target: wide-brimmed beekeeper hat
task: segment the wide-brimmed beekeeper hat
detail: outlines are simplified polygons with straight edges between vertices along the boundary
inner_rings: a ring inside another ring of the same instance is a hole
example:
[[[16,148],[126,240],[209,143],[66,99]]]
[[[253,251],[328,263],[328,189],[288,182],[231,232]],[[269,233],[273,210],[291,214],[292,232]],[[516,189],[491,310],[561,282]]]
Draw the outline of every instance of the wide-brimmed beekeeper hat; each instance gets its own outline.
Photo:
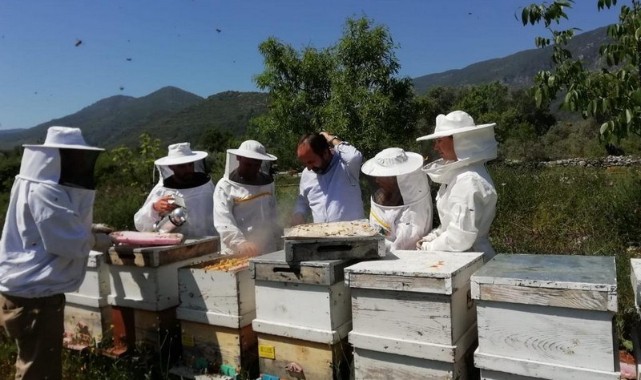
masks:
[[[36,144],[24,144],[23,147],[36,147],[53,148],[72,149],[87,150],[104,151],[104,148],[89,146],[83,138],[81,130],[78,128],[59,126],[52,126],[48,128],[46,137],[44,143],[40,145]]]
[[[440,113],[436,118],[436,125],[434,131],[434,133],[417,138],[417,141],[428,140],[467,132],[480,130],[485,128],[494,127],[497,123],[492,123],[475,125],[473,118],[465,112],[456,110],[446,115]]]
[[[406,152],[401,148],[393,147],[391,148],[386,148],[364,163],[361,170],[364,174],[371,176],[379,177],[398,176],[414,172],[423,166],[424,159],[420,154],[412,152]]]
[[[178,165],[198,161],[208,156],[208,153],[203,151],[192,151],[190,147],[190,143],[184,142],[169,145],[168,150],[168,155],[164,157],[157,159],[155,162],[156,165]]]
[[[227,151],[228,153],[249,158],[266,161],[273,161],[277,160],[277,157],[271,154],[267,153],[264,145],[257,141],[253,140],[247,140],[240,144],[239,149],[228,149]]]

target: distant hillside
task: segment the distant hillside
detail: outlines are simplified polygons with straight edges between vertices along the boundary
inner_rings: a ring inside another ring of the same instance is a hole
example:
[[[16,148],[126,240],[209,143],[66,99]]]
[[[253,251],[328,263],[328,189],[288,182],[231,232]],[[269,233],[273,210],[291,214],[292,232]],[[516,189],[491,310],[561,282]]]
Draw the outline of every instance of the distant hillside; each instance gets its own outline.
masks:
[[[237,136],[244,133],[250,119],[267,111],[268,97],[267,93],[251,92],[223,92],[210,96],[206,99],[174,87],[165,87],[144,97],[114,96],[99,101],[73,114],[41,124],[29,129],[0,131],[0,149],[10,149],[24,143],[39,143],[43,141],[48,127],[52,125],[76,126],[81,127],[89,143],[109,148],[121,145],[137,146],[140,133],[147,132],[152,136],[160,139],[163,145],[179,141],[197,142],[205,131],[212,128],[230,132]],[[531,85],[534,76],[538,71],[551,68],[551,47],[544,49],[530,49],[509,56],[476,63],[461,69],[417,77],[413,81],[417,94],[423,94],[430,88],[437,86],[456,87],[481,84],[497,81],[511,87],[521,87]],[[591,70],[600,67],[598,49],[607,40],[606,27],[578,35],[571,40],[570,49],[575,57],[581,58]]]
[[[547,47],[543,49],[532,49],[519,52],[505,57],[479,62],[468,66],[462,69],[451,70],[439,73],[422,76],[413,79],[414,88],[418,94],[422,94],[431,88],[440,86],[449,87],[457,87],[487,83],[497,81],[510,87],[523,87],[531,85],[534,77],[538,71],[552,69],[551,59],[552,47]],[[573,38],[568,46],[574,57],[582,59],[589,69],[595,69],[600,67],[599,47],[607,40],[607,26],[577,35]]]
[[[137,137],[141,128],[153,121],[172,115],[188,107],[203,101],[201,97],[174,87],[165,87],[146,96],[140,98],[118,95],[103,99],[73,114],[41,124],[35,127],[23,130],[19,133],[13,133],[3,137],[0,148],[7,149],[25,143],[42,143],[46,135],[46,131],[49,126],[58,125],[77,127],[81,127],[86,140],[90,143],[109,148],[121,144],[133,135]]]

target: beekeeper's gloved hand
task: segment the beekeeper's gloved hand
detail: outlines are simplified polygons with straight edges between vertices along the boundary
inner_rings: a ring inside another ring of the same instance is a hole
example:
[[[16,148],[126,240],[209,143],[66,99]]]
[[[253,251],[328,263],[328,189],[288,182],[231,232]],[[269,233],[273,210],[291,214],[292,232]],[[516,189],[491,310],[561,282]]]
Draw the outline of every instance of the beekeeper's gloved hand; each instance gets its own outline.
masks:
[[[427,235],[417,241],[416,246],[418,250],[429,250],[429,243],[434,240],[438,237],[438,234],[434,231],[432,232],[431,232]]]
[[[93,238],[93,243],[92,250],[101,252],[106,253],[111,246],[113,245],[113,241],[109,235],[104,233],[97,232],[92,234]]]
[[[114,228],[106,224],[100,223],[95,223],[97,224],[92,224],[91,231],[93,233],[98,233],[109,234],[114,231]]]

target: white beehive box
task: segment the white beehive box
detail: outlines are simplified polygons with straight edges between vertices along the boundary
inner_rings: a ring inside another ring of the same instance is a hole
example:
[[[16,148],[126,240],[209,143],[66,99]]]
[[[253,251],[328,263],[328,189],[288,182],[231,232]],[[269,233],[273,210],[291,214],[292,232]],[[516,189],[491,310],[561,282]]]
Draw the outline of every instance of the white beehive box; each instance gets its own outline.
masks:
[[[475,321],[477,316],[470,295],[470,276],[483,265],[483,254],[474,252],[451,253],[446,252],[395,251],[382,260],[361,262],[345,269],[346,281],[351,288],[353,328],[349,335],[349,341],[355,348],[356,379],[380,378],[387,373],[425,378],[456,378],[465,374],[464,356],[471,349],[476,339]]]
[[[634,293],[634,298],[636,307],[638,311],[641,310],[641,259],[630,259],[631,267],[631,277],[632,289]]]
[[[254,281],[250,275],[248,259],[231,255],[221,257],[213,260],[178,269],[178,280],[180,304],[176,311],[178,319],[212,325],[228,327],[236,329],[250,325],[256,314]],[[220,264],[234,265],[228,268],[222,268]]]
[[[290,266],[285,259],[285,252],[282,250],[250,259],[250,270],[255,281],[256,317],[252,323],[254,331],[269,334],[328,344],[333,344],[344,338],[351,329],[351,309],[349,288],[345,285],[343,271],[348,262],[344,260],[306,261]]]
[[[617,288],[614,257],[553,255],[513,254],[509,255],[498,255],[472,276],[472,297],[477,301],[477,317],[479,346],[475,354],[475,364],[481,371],[482,377],[488,379],[619,379],[618,345],[614,331],[613,318],[617,310]]]
[[[64,314],[64,333],[63,345],[68,348],[81,350],[90,347],[99,345],[110,338],[112,336],[111,323],[112,319],[111,312],[111,306],[96,307],[79,304],[66,303]]]
[[[101,252],[92,250],[89,254],[85,276],[78,290],[74,292],[65,293],[67,304],[81,305],[96,308],[108,305],[107,298],[110,292],[108,266],[105,260],[105,254]]]

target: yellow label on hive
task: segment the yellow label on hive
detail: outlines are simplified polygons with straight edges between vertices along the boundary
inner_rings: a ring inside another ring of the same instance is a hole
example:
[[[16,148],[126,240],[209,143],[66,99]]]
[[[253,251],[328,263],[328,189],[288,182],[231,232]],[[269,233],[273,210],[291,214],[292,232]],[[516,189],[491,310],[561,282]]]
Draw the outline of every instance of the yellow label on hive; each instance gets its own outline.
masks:
[[[193,347],[195,344],[193,335],[187,334],[182,334],[182,344],[185,346]]]
[[[258,351],[259,349],[259,357],[263,358],[274,359],[275,359],[275,347],[270,345],[265,345],[259,344]]]

